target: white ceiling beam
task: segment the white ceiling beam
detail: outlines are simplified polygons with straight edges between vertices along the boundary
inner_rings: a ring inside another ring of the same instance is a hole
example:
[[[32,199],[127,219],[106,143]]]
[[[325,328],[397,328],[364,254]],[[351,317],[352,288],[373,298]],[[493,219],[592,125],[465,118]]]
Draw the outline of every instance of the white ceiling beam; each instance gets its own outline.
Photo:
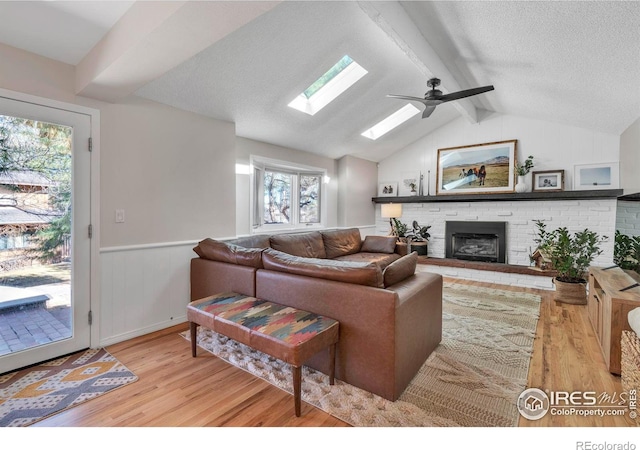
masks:
[[[427,79],[435,77],[443,80],[439,88],[445,93],[455,92],[462,89],[437,54],[426,40],[404,8],[397,2],[375,2],[359,2],[360,7],[369,17],[407,56],[425,76],[425,87]],[[451,103],[470,123],[478,123],[476,108],[470,100],[462,99]]]
[[[111,102],[125,97],[208,47],[278,5],[282,1],[261,1],[249,2],[227,1],[185,1],[157,2],[137,1],[119,21],[76,67],[76,94]]]

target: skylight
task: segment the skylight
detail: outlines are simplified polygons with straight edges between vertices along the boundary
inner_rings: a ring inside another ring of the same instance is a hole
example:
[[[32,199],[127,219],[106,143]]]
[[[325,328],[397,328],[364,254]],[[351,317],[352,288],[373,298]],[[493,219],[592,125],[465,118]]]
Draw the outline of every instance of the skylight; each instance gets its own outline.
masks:
[[[346,54],[333,66],[292,101],[287,105],[293,108],[312,116],[323,108],[345,91],[366,74],[368,72]]]
[[[412,104],[408,104],[403,107],[364,132],[360,134],[372,140],[376,140],[382,136],[403,123],[420,112],[421,111]]]

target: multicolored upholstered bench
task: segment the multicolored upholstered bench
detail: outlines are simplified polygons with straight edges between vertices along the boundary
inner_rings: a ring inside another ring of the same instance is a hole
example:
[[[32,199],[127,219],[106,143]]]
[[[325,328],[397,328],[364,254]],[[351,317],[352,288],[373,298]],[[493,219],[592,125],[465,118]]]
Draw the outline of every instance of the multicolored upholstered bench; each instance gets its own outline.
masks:
[[[208,297],[188,303],[187,316],[190,323],[192,357],[196,357],[196,347],[197,327],[201,325],[214,331],[292,365],[295,413],[299,418],[301,410],[301,369],[304,362],[319,351],[328,348],[330,353],[330,384],[334,385],[336,344],[339,336],[339,323],[335,320],[316,314],[240,294],[229,292]]]

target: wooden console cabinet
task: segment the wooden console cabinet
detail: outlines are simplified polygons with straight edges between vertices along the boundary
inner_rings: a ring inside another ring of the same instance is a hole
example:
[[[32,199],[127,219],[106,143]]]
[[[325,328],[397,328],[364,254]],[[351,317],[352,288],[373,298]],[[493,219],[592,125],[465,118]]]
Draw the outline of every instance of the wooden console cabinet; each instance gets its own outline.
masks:
[[[588,314],[603,353],[605,362],[610,372],[619,376],[621,372],[621,340],[622,330],[630,330],[627,318],[629,312],[640,306],[640,286],[629,289],[624,289],[639,282],[636,272],[624,271],[618,267],[608,268],[591,267],[589,273]]]

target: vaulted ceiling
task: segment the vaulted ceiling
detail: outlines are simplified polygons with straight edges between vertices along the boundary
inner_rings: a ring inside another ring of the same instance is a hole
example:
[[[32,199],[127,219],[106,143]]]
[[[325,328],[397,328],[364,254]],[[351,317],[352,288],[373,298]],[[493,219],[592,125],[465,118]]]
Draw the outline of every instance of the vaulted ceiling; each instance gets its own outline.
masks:
[[[0,42],[76,66],[76,88],[77,94],[110,102],[135,95],[236,124],[237,135],[335,158],[348,154],[378,162],[459,116],[475,124],[492,113],[515,114],[619,135],[640,116],[640,2],[480,1],[412,1],[408,2],[300,1],[85,2],[4,2],[0,2]],[[423,97],[428,79],[435,76],[441,79],[443,93],[493,84],[495,91],[438,106],[429,118],[423,119],[418,115],[374,142],[360,134],[407,103],[386,97],[387,93]],[[361,80],[314,116],[309,116],[286,106],[346,53],[369,72]]]

